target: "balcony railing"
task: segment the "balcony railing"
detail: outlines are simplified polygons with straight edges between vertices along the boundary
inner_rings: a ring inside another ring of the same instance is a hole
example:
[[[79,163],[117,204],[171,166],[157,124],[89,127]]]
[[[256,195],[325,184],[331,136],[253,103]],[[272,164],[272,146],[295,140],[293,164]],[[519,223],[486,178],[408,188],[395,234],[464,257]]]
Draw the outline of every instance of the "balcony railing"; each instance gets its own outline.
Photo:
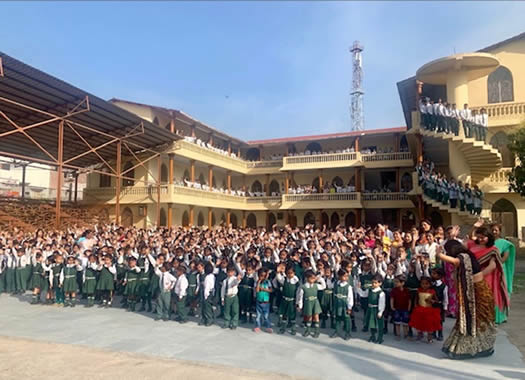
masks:
[[[412,160],[412,154],[409,152],[394,152],[390,153],[382,153],[366,154],[362,153],[361,156],[363,162],[370,162],[385,161],[408,160]]]
[[[284,195],[284,202],[313,202],[336,201],[358,201],[360,198],[360,193],[353,192],[355,193],[328,193],[306,194],[290,194]]]
[[[246,167],[250,169],[253,168],[280,168],[282,165],[282,159],[278,159],[280,160],[257,161],[250,161],[246,162]]]
[[[173,185],[173,194],[196,196],[203,198],[209,199],[224,200],[236,202],[244,203],[245,197],[229,194],[224,193],[193,188],[181,186]]]
[[[390,193],[363,193],[362,196],[362,200],[365,201],[402,201],[409,200],[409,197],[407,193],[397,192],[394,192]]]
[[[492,126],[502,126],[508,124],[517,124],[524,120],[525,120],[525,103],[511,102],[505,103],[490,104],[478,107],[472,109],[478,111],[484,108],[487,110],[489,127]]]
[[[493,183],[504,184],[504,185],[508,184],[508,176],[509,174],[512,170],[512,168],[502,168],[497,171],[493,173],[489,176],[489,182]]]
[[[349,161],[354,161],[358,159],[359,154],[354,152],[355,153],[341,153],[327,154],[311,155],[293,156],[284,158],[284,163],[289,165],[296,164],[322,163],[326,162]]]

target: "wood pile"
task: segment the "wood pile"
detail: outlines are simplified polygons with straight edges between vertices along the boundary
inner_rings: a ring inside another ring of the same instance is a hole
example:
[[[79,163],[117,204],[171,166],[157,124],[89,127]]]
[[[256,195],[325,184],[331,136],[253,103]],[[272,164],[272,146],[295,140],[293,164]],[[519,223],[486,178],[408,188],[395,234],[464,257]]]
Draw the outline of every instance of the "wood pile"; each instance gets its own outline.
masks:
[[[40,228],[45,229],[55,229],[55,206],[53,203],[36,201],[25,201],[9,199],[0,199],[0,230],[11,230],[16,227],[25,231],[32,232]],[[89,227],[99,223],[105,223],[109,222],[108,213],[103,209],[99,207],[92,207],[76,206],[69,204],[62,204],[62,219],[61,228],[75,227]]]

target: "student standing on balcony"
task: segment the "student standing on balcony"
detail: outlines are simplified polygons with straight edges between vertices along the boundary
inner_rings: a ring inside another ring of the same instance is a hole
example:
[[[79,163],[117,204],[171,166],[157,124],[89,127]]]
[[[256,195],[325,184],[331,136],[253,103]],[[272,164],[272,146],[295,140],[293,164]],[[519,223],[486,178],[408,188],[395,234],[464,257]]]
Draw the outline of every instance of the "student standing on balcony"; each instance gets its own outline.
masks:
[[[428,129],[432,131],[435,129],[436,125],[436,121],[434,109],[434,103],[431,99],[428,103],[427,101],[427,111],[429,123],[429,127]]]
[[[454,209],[456,208],[458,198],[459,190],[458,186],[455,181],[453,177],[452,179],[451,177],[448,189],[450,202],[450,207]]]
[[[480,124],[480,140],[484,142],[485,142],[488,129],[488,116],[487,112],[485,108],[482,108],[480,112],[481,112],[480,119],[481,123]]]
[[[430,120],[429,115],[427,111],[427,107],[429,98],[420,98],[419,101],[419,109],[421,116],[421,123],[425,129],[429,129],[430,125]]]
[[[444,132],[445,130],[445,108],[442,102],[442,98],[439,98],[438,102],[434,104],[434,115],[436,116],[436,120],[437,132]]]
[[[481,214],[482,208],[483,192],[479,189],[478,185],[474,185],[473,192],[473,210],[474,214],[479,215]]]
[[[463,110],[459,112],[461,120],[462,120],[463,124],[464,133],[466,138],[470,138],[471,136],[471,123],[472,115],[471,111],[468,107],[468,106],[467,102],[466,104],[465,102]]]
[[[479,113],[475,110],[472,111],[472,116],[474,120],[474,135],[476,140],[480,141],[481,139],[481,128],[482,121],[481,114]]]
[[[468,183],[466,183],[465,186],[465,201],[467,212],[472,213],[473,213],[473,204],[472,191],[470,188]]]

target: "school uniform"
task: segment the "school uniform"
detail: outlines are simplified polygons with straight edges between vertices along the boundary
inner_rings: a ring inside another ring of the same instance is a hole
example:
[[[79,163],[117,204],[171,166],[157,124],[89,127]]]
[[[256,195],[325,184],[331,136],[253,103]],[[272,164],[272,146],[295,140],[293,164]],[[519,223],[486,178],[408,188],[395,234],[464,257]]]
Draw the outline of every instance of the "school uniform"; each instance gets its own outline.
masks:
[[[333,288],[333,314],[335,317],[335,329],[331,336],[334,337],[340,335],[341,324],[342,325],[344,333],[343,337],[345,340],[350,338],[350,317],[348,312],[352,310],[354,302],[353,291],[352,287],[349,282],[344,282],[336,281]]]
[[[39,293],[37,294],[34,293],[32,299],[32,304],[40,303],[40,294],[44,293],[45,294],[49,288],[48,283],[48,279],[46,279],[46,269],[48,269],[42,262],[37,262],[33,265],[31,281],[31,286],[34,290],[38,289]]]
[[[151,275],[150,266],[150,262],[148,256],[144,255],[139,255],[137,259],[137,265],[140,269],[139,290],[139,295],[141,299],[141,307],[138,311],[144,311],[146,308],[147,303],[149,313],[152,309],[150,286],[150,279]]]
[[[319,291],[318,297],[320,302],[322,311],[321,318],[321,328],[326,328],[326,322],[329,316],[331,323],[330,328],[335,328],[334,322],[335,322],[333,310],[334,299],[333,295],[334,291],[334,285],[336,281],[332,278],[325,278],[324,280],[326,285],[325,289]]]
[[[466,208],[469,213],[473,213],[473,196],[472,189],[470,188],[466,188],[465,191],[465,200]]]
[[[227,328],[228,327],[233,329],[238,326],[239,318],[239,309],[238,286],[240,282],[237,277],[231,276],[223,280],[221,288],[221,303],[224,307],[223,313],[225,322],[223,327]]]
[[[199,273],[198,277],[199,287],[199,292],[201,308],[201,319],[200,324],[207,326],[211,326],[214,320],[213,301],[215,281],[215,276],[211,273],[207,275],[203,273]]]
[[[94,305],[95,299],[96,286],[97,286],[98,267],[97,263],[88,263],[84,269],[83,274],[83,287],[82,289],[84,294],[87,298],[87,306],[90,307]]]
[[[448,287],[442,280],[438,280],[433,283],[433,288],[437,296],[438,302],[434,303],[433,307],[440,309],[441,323],[443,325],[445,318],[445,314],[448,308]],[[438,340],[443,340],[443,333],[441,328],[437,333]]]
[[[63,268],[66,266],[62,263],[59,264],[54,262],[51,266],[50,276],[52,277],[52,288],[55,295],[55,301],[57,305],[63,305],[65,300],[64,291],[61,285],[61,279]]]
[[[364,321],[371,331],[371,335],[369,339],[370,342],[381,343],[383,342],[384,321],[383,315],[386,305],[386,296],[383,290],[379,286],[378,288],[370,289],[363,291],[362,289],[358,289],[361,297],[367,297],[368,302],[368,306]],[[377,332],[377,338],[375,337]]]
[[[459,114],[462,121],[464,132],[466,138],[470,138],[472,137],[471,118],[472,120],[471,110],[467,108],[468,109],[463,108],[465,109],[460,110]]]
[[[132,268],[128,267],[125,272],[123,280],[125,284],[124,287],[123,294],[127,299],[127,305],[129,311],[135,311],[137,301],[140,294],[140,285],[141,271],[140,267],[136,266]]]
[[[371,272],[366,272],[368,273],[361,273],[357,281],[359,281],[361,290],[365,291],[371,288],[372,280],[374,276]],[[368,305],[368,297],[366,296],[362,297],[360,293],[358,292],[359,297],[360,295],[360,301],[361,307],[363,310],[364,315],[366,316]],[[366,323],[366,319],[364,322],[363,330],[364,332],[368,331],[368,326]]]
[[[181,274],[183,275],[178,276],[174,289],[175,299],[176,312],[176,316],[175,320],[179,321],[179,322],[183,323],[187,321],[187,306],[186,308],[187,302],[188,292],[191,291],[189,286],[189,282],[185,274]]]
[[[450,206],[451,208],[455,208],[457,207],[458,193],[458,187],[456,183],[450,183],[448,188],[449,194]]]
[[[223,317],[223,307],[221,298],[221,294],[220,289],[221,291],[224,280],[227,278],[227,273],[225,268],[219,268],[217,272],[213,274],[215,274],[215,287],[218,291],[215,292],[214,297],[214,304],[218,306],[220,309],[219,319]]]
[[[159,288],[160,292],[157,298],[157,304],[156,309],[157,315],[156,319],[159,320],[159,319],[168,320],[171,302],[171,292],[176,283],[176,279],[173,275],[168,272],[163,272],[156,267],[155,272],[159,279]]]
[[[250,275],[244,274],[240,282],[239,287],[240,314],[241,321],[244,323],[248,322],[252,324],[252,314],[255,302],[254,299],[254,292],[256,283],[255,274]]]
[[[114,289],[114,284],[116,276],[116,268],[113,264],[109,266],[103,265],[98,266],[99,275],[96,288],[97,291],[101,292],[102,298],[102,306],[111,306],[112,302],[112,293]]]
[[[0,294],[1,294],[6,291],[5,290],[6,285],[5,282],[5,276],[7,264],[7,256],[5,255],[0,255]]]
[[[481,214],[482,208],[482,203],[483,193],[479,189],[473,191],[473,210],[474,214],[479,215]]]
[[[16,261],[15,256],[11,253],[7,253],[6,249],[5,268],[5,293],[16,293],[16,281],[15,277],[16,265]]]
[[[322,281],[311,284],[307,282],[298,288],[297,300],[298,308],[302,310],[303,317],[312,317],[315,315],[319,315],[322,311],[318,298],[318,294],[319,290],[323,290],[326,286],[323,279],[321,278]],[[310,327],[314,330],[310,334],[314,337],[319,337],[319,323],[315,322],[306,322],[305,330],[302,335],[307,337],[310,333]]]
[[[386,300],[385,304],[385,308],[384,315],[383,315],[385,323],[384,324],[384,333],[386,334],[388,330],[388,322],[390,315],[391,317],[390,298],[390,294],[394,287],[394,276],[392,275],[385,275],[384,278],[382,285],[382,288],[385,293]]]
[[[191,309],[189,311],[190,315],[195,315],[195,309],[198,303],[198,279],[197,281],[198,271],[191,271],[187,276],[188,285],[186,299],[186,307],[188,307]]]
[[[62,269],[60,273],[60,281],[61,287],[63,291],[66,296],[70,295],[70,298],[65,297],[64,306],[68,306],[74,307],[76,302],[76,294],[79,290],[77,280],[77,272],[82,270],[81,266],[74,264],[66,264]],[[72,295],[75,294],[75,296]]]
[[[458,198],[460,207],[460,211],[465,211],[465,189],[463,186],[459,186],[458,184]]]
[[[290,279],[283,274],[276,274],[276,280],[277,284],[280,289],[281,300],[279,306],[279,333],[284,333],[288,327],[292,335],[296,335],[296,299],[297,291],[300,285],[299,279],[295,275]]]
[[[28,283],[28,274],[30,270],[30,266],[29,259],[26,255],[17,255],[15,259],[16,265],[15,271],[16,291],[19,293],[25,293],[27,289]]]

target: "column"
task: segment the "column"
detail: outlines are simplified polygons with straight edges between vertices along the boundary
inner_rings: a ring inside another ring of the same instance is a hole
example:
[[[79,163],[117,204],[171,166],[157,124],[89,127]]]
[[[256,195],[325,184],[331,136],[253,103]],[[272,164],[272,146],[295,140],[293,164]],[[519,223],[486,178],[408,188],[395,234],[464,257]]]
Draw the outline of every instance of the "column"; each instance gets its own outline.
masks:
[[[213,178],[213,167],[211,164],[208,168],[208,184],[210,188],[212,188]]]
[[[75,179],[74,186],[74,203],[77,204],[78,196],[78,178],[79,176],[78,171],[75,171],[74,178]]]
[[[231,223],[231,211],[229,210],[227,210],[226,215],[226,226],[229,226]]]
[[[419,101],[422,95],[423,89],[423,82],[416,80],[416,105],[415,103],[416,109],[419,109]]]
[[[319,171],[319,191],[321,194],[323,187],[323,172],[321,168]]]
[[[266,181],[265,188],[265,192],[267,196],[270,196],[270,191],[269,187],[270,179],[270,175],[268,174],[266,174]]]
[[[354,148],[355,152],[359,152],[359,137],[356,137],[354,141]]]
[[[242,228],[246,228],[246,211],[243,210],[242,213]]]
[[[399,152],[400,150],[400,137],[399,133],[395,133],[394,136],[394,152]]]
[[[22,164],[22,191],[21,198],[24,199],[25,199],[25,194],[26,176],[26,169],[27,165],[26,164]]]
[[[423,137],[422,135],[418,133],[416,136],[417,136],[417,161],[418,163],[422,163],[423,161]]]
[[[228,142],[228,154],[231,154],[232,150],[231,144],[231,140],[229,141]]]
[[[190,160],[190,180],[191,182],[195,182],[195,160]]]
[[[458,109],[463,109],[463,104],[468,103],[468,74],[467,70],[460,70],[454,70],[447,73],[446,87],[447,91],[447,101],[451,104],[455,103]]]
[[[61,195],[63,178],[63,145],[64,125],[64,121],[59,121],[58,140],[57,168],[56,194],[56,208],[55,212],[56,220],[56,227],[59,228],[61,223]]]
[[[355,170],[355,184],[356,192],[360,192],[362,191],[361,178],[361,169],[360,167],[356,167]]]
[[[269,226],[269,210],[266,210],[265,215],[265,225],[267,229],[271,228],[271,226]]]
[[[208,209],[208,227],[211,228],[213,223],[212,218],[213,220],[212,215],[212,209],[210,206]]]
[[[175,154],[171,153],[167,156],[169,157],[169,163],[168,172],[169,170],[168,177],[168,182],[171,186],[174,182],[174,155]]]
[[[213,145],[213,140],[214,142],[213,138],[213,134],[211,133],[209,134],[208,143],[211,145]]]
[[[122,183],[121,176],[121,143],[120,139],[117,143],[117,147],[116,168],[116,175],[115,179],[116,183],[115,190],[116,188],[115,216],[115,224],[120,225],[120,203],[121,181]]]
[[[418,207],[419,221],[421,221],[423,220],[425,215],[424,214],[424,205],[422,197],[422,195],[418,195]]]
[[[189,210],[189,226],[193,226],[194,224],[194,206],[192,205],[190,205]]]
[[[168,203],[167,222],[167,227],[170,228],[172,227],[173,212],[173,208],[172,203]]]
[[[227,188],[228,192],[231,192],[231,186],[232,180],[231,175],[231,171],[228,171],[227,174]]]
[[[195,130],[195,125],[192,125],[191,128],[191,137],[196,137]]]
[[[288,194],[289,188],[289,177],[288,173],[286,173],[285,182],[285,194]]]
[[[263,145],[259,145],[259,161],[262,161],[263,159],[263,151],[264,153]]]
[[[242,186],[243,191],[246,191],[246,176],[247,175],[243,174],[243,188]]]
[[[170,121],[170,132],[172,133],[176,133],[175,124],[175,119],[172,118]]]
[[[323,219],[322,217],[323,211],[321,208],[318,212],[319,227],[322,229],[323,225]]]

